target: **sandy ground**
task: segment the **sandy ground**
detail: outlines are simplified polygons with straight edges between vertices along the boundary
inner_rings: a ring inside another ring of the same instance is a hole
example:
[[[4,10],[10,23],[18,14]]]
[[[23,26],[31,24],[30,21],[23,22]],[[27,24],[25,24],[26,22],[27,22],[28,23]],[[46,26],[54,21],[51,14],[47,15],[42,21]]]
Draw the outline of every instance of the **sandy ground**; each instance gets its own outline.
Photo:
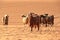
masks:
[[[35,27],[31,33],[30,28],[29,26],[19,25],[7,25],[9,26],[0,25],[0,40],[60,40],[60,26],[56,26],[50,27],[52,26],[46,27],[41,26],[39,31],[37,31],[37,27],[35,30]]]
[[[33,2],[23,2],[11,3],[7,3],[1,2],[0,5],[1,5],[0,8],[0,19],[1,20],[2,17],[6,14],[10,15],[9,16],[9,25],[5,26],[7,25],[2,25],[2,22],[0,20],[0,35],[0,40],[60,40],[60,4],[58,2],[54,3],[47,3]],[[25,15],[29,13],[29,12],[33,12],[38,14],[42,14],[47,13],[50,15],[52,15],[52,13],[55,17],[55,23],[52,27],[48,26],[48,27],[41,26],[39,31],[38,32],[36,27],[36,29],[34,28],[33,32],[30,31],[30,27],[27,25],[28,26],[24,26],[22,22],[22,18],[21,15],[24,14]]]

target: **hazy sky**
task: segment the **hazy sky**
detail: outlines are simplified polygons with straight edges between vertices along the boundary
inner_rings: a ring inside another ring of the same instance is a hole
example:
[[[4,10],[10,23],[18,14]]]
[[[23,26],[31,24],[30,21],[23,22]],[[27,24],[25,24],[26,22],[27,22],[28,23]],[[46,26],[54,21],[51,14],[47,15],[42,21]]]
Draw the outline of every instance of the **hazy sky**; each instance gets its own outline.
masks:
[[[10,2],[14,2],[19,1],[17,2],[22,1],[37,1],[40,2],[38,1],[43,2],[53,2],[60,1],[60,0],[0,0],[1,1]]]

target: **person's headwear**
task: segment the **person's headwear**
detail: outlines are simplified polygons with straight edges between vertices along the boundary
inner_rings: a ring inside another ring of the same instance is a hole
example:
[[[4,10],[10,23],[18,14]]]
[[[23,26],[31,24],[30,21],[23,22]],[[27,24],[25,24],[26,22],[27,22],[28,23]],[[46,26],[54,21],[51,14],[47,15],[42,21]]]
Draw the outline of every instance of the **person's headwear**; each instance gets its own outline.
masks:
[[[5,14],[5,17],[9,15]]]

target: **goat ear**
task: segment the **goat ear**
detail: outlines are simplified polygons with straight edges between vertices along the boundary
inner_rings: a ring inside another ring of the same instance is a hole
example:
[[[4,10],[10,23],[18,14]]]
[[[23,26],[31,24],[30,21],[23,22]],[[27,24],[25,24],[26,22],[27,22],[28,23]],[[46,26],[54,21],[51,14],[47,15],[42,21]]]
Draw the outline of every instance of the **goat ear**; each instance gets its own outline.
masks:
[[[25,17],[25,15],[22,15],[22,17]]]
[[[20,16],[23,17],[25,15]]]
[[[24,15],[20,16],[23,17],[23,16]]]

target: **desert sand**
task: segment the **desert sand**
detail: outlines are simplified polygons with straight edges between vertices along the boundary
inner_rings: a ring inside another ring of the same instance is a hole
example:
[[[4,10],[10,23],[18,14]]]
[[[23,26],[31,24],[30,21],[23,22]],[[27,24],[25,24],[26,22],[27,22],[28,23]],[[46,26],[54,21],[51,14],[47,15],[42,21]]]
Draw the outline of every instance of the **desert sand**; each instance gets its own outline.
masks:
[[[60,3],[59,5],[60,2],[0,2],[0,40],[60,40]],[[47,13],[50,15],[54,15],[55,19],[54,24],[51,28],[51,26],[45,27],[46,26],[41,26],[39,31],[36,31],[38,30],[34,28],[34,29],[31,33],[30,28],[28,25],[24,26],[22,21],[22,17],[21,17],[23,14],[26,15],[31,12],[32,12],[39,14],[39,15]],[[7,26],[2,24],[1,19],[5,14],[8,14],[9,16],[9,25],[7,25]]]

